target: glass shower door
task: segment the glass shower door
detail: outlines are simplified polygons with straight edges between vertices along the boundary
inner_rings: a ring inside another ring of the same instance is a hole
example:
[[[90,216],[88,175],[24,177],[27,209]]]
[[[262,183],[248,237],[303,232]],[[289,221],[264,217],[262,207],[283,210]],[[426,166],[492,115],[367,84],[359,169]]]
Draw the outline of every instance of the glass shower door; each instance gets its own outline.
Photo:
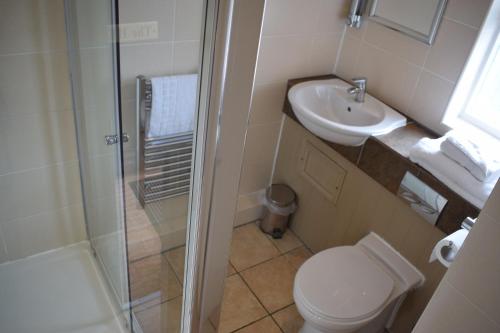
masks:
[[[151,333],[180,332],[183,306],[190,303],[184,296],[186,287],[194,278],[185,273],[186,254],[193,256],[187,236],[190,226],[189,222],[190,198],[192,190],[193,157],[197,139],[196,126],[200,100],[208,100],[208,84],[199,83],[211,81],[208,73],[211,65],[208,61],[204,72],[201,67],[204,44],[207,0],[138,1],[134,0],[65,0],[74,105],[76,118],[80,165],[88,236],[117,301],[134,332]],[[119,44],[116,27],[119,21]],[[163,125],[153,130],[152,125]]]
[[[122,174],[122,141],[126,144],[126,135],[121,133],[120,120],[121,116],[119,98],[120,93],[118,64],[119,60],[115,25],[117,4],[115,0],[65,0],[65,12],[73,101],[76,121],[78,148],[86,225],[91,246],[107,282],[115,297],[117,308],[121,310],[127,323],[130,321],[128,276]]]

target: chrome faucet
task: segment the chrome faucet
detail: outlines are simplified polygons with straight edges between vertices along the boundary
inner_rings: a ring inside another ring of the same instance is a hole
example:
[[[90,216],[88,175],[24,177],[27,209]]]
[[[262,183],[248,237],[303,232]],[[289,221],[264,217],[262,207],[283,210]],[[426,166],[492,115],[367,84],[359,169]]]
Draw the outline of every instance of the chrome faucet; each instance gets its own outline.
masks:
[[[354,87],[348,88],[347,91],[350,95],[355,95],[355,101],[361,103],[363,103],[365,98],[366,88],[367,78],[363,77],[359,77],[357,78],[353,78],[352,81],[354,85]]]

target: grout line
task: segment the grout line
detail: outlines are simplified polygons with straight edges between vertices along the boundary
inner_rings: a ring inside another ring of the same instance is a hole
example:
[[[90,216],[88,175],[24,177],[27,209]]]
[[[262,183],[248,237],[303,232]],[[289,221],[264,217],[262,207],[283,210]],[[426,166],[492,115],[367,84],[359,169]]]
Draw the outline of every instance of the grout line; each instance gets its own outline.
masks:
[[[163,305],[163,304],[183,297],[183,295],[179,295],[170,299],[162,301],[160,297],[160,302],[152,305],[150,306],[146,306],[146,307],[134,312],[137,314],[141,313],[154,307]],[[143,305],[144,304],[139,304],[141,305],[136,305],[136,307]],[[131,310],[134,311],[134,307],[131,307]]]
[[[270,317],[271,319],[282,333],[286,333],[285,332],[283,329],[272,315],[270,315]]]
[[[271,316],[291,306],[295,304],[295,302],[292,302],[292,303],[282,307],[283,308],[280,308],[276,310],[269,314],[271,315]]]
[[[176,280],[179,284],[182,290],[181,294],[182,296],[184,287],[183,282],[177,274],[176,270],[175,270],[170,262],[167,257],[163,258],[163,254],[160,254],[160,269],[161,267],[161,260],[165,260],[167,265],[168,265],[168,268],[171,269],[174,274],[174,276]],[[162,275],[165,277],[165,275],[166,274],[161,274],[161,268],[160,271],[160,280],[162,280]],[[160,285],[161,287],[161,283],[160,281]],[[161,288],[160,286],[160,290],[161,292]]]
[[[173,1],[173,5],[172,28],[172,37],[175,41],[176,37],[176,26],[177,22],[176,16],[177,8],[178,4],[177,1]],[[175,64],[175,46],[172,42],[170,53],[170,64],[169,64],[171,73],[172,72],[174,72]]]
[[[140,42],[125,42],[119,46],[125,49],[128,48],[132,48],[138,46],[152,46],[159,45],[157,46],[163,45],[167,45],[171,44],[172,47],[176,44],[189,43],[195,43],[193,42],[199,43],[200,41],[196,39],[189,39],[185,40],[169,40],[150,42],[144,42],[146,41]]]
[[[498,326],[500,323],[499,321],[493,318],[482,308],[475,302],[463,293],[463,291],[458,288],[449,281],[449,279],[442,279],[443,283],[447,285],[455,292],[460,296],[462,297],[465,302],[469,304],[478,312],[494,325]]]
[[[68,203],[63,206],[55,207],[51,207],[46,210],[38,212],[32,215],[19,217],[5,221],[0,221],[0,225],[5,225],[13,223],[18,223],[17,221],[29,219],[39,216],[51,213],[61,212],[66,209],[70,209],[77,206],[82,206],[83,208],[83,202],[79,201],[77,202],[72,202]]]
[[[65,107],[58,107],[56,108],[45,108],[39,109],[42,111],[27,111],[13,112],[8,110],[10,109],[0,111],[0,117],[9,117],[13,118],[30,117],[37,116],[44,117],[48,116],[53,113],[61,116],[66,115],[70,117],[74,117],[73,109]]]
[[[237,273],[240,278],[250,291],[255,298],[256,298],[259,303],[263,308],[267,314],[268,315],[272,314],[271,313],[265,306],[251,287],[240,273]]]
[[[306,38],[311,39],[318,36],[332,35],[337,34],[339,35],[342,34],[342,30],[340,31],[335,31],[317,32],[305,33],[285,34],[264,34],[263,33],[262,38],[272,39],[279,38],[290,38],[295,37]]]
[[[423,67],[423,63],[422,65],[414,63],[403,57],[384,48],[372,43],[362,39],[362,43],[364,43],[369,46],[383,53],[387,56],[390,56],[402,61],[403,62],[411,66],[421,68]],[[428,50],[432,49],[428,46]]]
[[[341,55],[343,47],[344,47],[344,43],[347,32],[347,27],[348,26],[344,25],[340,40],[338,46],[335,62],[334,64],[332,73],[337,73],[337,71]]]
[[[422,72],[425,72],[440,79],[453,85],[454,87],[457,83],[458,82],[449,79],[443,76],[428,69],[424,67],[422,68]]]
[[[27,56],[34,55],[41,55],[62,54],[66,54],[67,51],[64,49],[49,49],[45,50],[32,51],[18,52],[13,52],[0,54],[0,58],[7,57]]]
[[[0,222],[0,245],[3,249],[3,250],[5,257],[5,261],[1,262],[0,263],[0,264],[5,263],[11,261],[9,254],[7,250],[7,246],[4,237],[4,231],[2,230],[2,226]]]
[[[242,329],[250,326],[261,320],[265,319],[266,318],[271,316],[269,315],[265,315],[267,316],[260,317],[259,319],[252,321],[251,322],[244,325],[234,330],[230,331],[230,333],[233,333],[238,331]]]
[[[430,48],[427,48],[426,53],[423,60],[422,65],[419,70],[416,80],[409,97],[410,97],[408,101],[408,105],[406,105],[406,112],[411,114],[410,110],[414,100],[417,90],[418,86],[419,86],[423,71],[425,70],[425,66],[426,64],[431,51],[432,47],[428,47]]]
[[[479,31],[480,29],[480,27],[477,27],[466,23],[459,20],[454,19],[449,17],[450,16],[443,15],[443,19],[457,24],[465,26],[474,30]]]
[[[270,178],[269,179],[268,186],[272,185],[276,170],[276,166],[278,162],[279,149],[281,145],[282,141],[284,127],[286,118],[284,114],[283,114],[281,118],[280,125],[277,142],[276,141],[275,149],[273,155],[273,162],[271,170]]]
[[[292,233],[299,241],[301,244],[294,248],[282,253],[273,241],[269,239],[266,234],[265,236],[278,251],[279,255],[263,261],[239,271],[237,269],[232,263],[230,259],[228,259],[228,264],[232,265],[235,270],[235,273],[226,277],[226,278],[231,276],[238,275],[248,289],[262,307],[266,313],[266,316],[260,318],[236,329],[230,332],[236,332],[246,327],[250,326],[259,321],[269,316],[276,325],[280,331],[284,333],[284,331],[274,318],[272,315],[277,313],[296,303],[293,302],[273,311],[272,312],[268,310],[255,292],[245,279],[241,273],[243,273],[258,266],[266,263],[277,258],[285,256],[301,247],[303,247],[312,253],[312,252],[290,228],[288,231]],[[248,224],[253,223],[258,227],[257,224],[258,220],[247,223],[241,226],[234,227],[233,230],[241,227]]]
[[[273,260],[282,256],[285,256],[298,249],[301,247],[303,247],[306,249],[313,255],[314,253],[310,248],[306,246],[302,240],[290,229],[287,230],[290,231],[297,237],[297,239],[300,241],[301,245],[282,253],[272,241],[268,239],[271,243],[278,251],[279,255],[273,257],[260,262],[245,268],[241,270],[239,270],[231,263],[233,267],[238,274],[249,270],[255,268],[255,267]],[[256,223],[256,221],[254,221],[246,224],[245,225],[252,223]],[[241,227],[244,225],[233,228],[234,229],[236,229]]]
[[[35,167],[24,169],[14,171],[10,171],[6,173],[2,174],[0,174],[0,177],[15,175],[17,175],[25,173],[34,172],[39,170],[52,168],[65,165],[70,164],[78,163],[79,159],[68,159],[70,160],[57,161],[59,162],[43,165],[44,166]]]

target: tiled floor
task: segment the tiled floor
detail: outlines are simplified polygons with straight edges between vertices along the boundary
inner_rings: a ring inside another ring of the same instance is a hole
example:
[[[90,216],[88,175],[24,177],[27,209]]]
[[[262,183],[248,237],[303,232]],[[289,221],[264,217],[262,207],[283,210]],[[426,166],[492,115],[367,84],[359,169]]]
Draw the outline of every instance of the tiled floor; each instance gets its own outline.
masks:
[[[131,277],[137,273],[138,277],[132,280],[145,281],[141,286],[142,296],[147,295],[159,295],[138,306],[134,307],[134,312],[144,333],[175,333],[180,331],[180,321],[182,302],[182,287],[184,275],[184,267],[185,245],[165,252],[160,256],[153,256],[134,262],[137,266],[131,265]],[[231,264],[228,269],[228,275],[236,273]],[[160,271],[157,267],[161,267]]]
[[[295,273],[303,262],[312,254],[294,234],[291,230],[287,231],[282,239],[276,240],[261,232],[255,222],[234,229],[231,247],[230,266],[235,270],[229,273],[227,278],[218,333],[236,332],[240,333],[267,332],[274,332],[297,333],[303,322],[293,303],[293,284]]]
[[[300,265],[312,254],[289,229],[281,240],[275,240],[261,232],[256,223],[251,223],[234,229],[226,283],[218,333],[236,332],[240,333],[283,332],[287,333],[298,332],[303,322],[293,303],[293,282],[295,274]],[[151,265],[153,272],[150,276],[157,274],[161,284],[161,297],[143,305],[134,311],[145,333],[167,333],[178,332],[180,328],[180,314],[182,303],[182,286],[184,274],[184,266],[185,246],[166,251],[160,256],[153,256],[146,260],[141,260],[141,265]],[[161,272],[156,272],[155,268],[161,259]],[[148,267],[137,267],[138,271],[148,272]]]

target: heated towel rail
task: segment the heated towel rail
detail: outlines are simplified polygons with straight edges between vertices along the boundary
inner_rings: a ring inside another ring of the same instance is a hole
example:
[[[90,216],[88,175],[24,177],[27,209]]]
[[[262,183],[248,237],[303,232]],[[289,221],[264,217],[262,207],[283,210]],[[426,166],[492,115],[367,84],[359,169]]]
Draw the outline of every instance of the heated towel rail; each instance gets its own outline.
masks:
[[[138,139],[138,186],[137,191],[140,201],[143,206],[148,203],[169,198],[188,193],[190,188],[193,132],[185,132],[167,136],[150,138],[147,136],[152,105],[152,88],[150,79],[142,75],[137,77],[136,85],[137,91]]]

